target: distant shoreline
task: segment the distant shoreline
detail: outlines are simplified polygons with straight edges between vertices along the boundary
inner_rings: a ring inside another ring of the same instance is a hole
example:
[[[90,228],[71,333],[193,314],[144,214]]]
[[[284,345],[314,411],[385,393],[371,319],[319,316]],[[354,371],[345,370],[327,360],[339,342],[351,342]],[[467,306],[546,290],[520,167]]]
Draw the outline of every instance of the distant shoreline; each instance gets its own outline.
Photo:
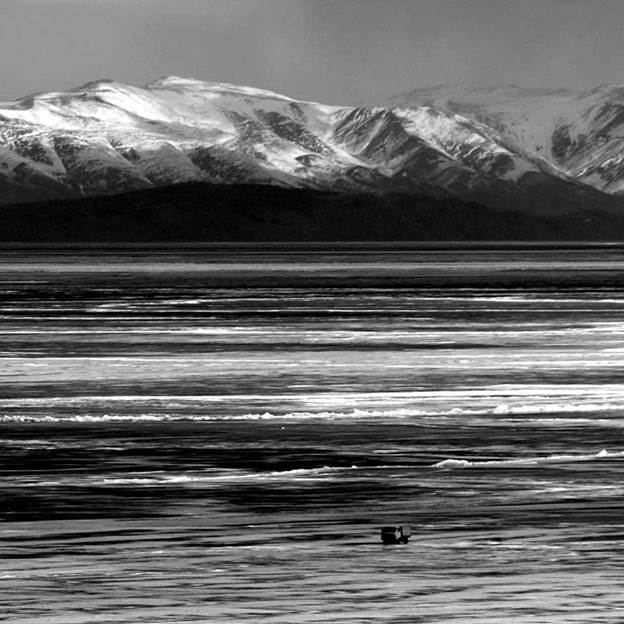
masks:
[[[624,238],[620,241],[596,241],[592,240],[562,241],[553,240],[549,241],[492,240],[472,241],[309,241],[278,241],[258,242],[254,241],[212,242],[85,242],[0,242],[0,251],[39,250],[134,250],[147,251],[170,250],[229,252],[242,251],[277,252],[306,251],[332,252],[349,251],[395,251],[399,250],[412,251],[463,251],[476,250],[483,251],[524,250],[539,249],[548,250],[559,249],[624,248]]]

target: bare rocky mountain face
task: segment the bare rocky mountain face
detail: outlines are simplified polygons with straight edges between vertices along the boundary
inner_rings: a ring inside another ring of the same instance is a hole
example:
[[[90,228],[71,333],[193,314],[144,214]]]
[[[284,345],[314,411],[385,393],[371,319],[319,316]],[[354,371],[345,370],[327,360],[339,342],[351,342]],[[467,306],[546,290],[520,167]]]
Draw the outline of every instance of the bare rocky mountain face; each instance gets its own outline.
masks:
[[[447,88],[422,89],[394,98],[384,106],[342,107],[301,101],[260,89],[167,76],[141,88],[104,80],[65,92],[43,93],[0,105],[0,204],[109,195],[191,182],[274,185],[290,188],[384,195],[398,193],[477,202],[489,208],[550,216],[588,209],[624,213],[624,160],[619,127],[624,120],[622,88],[610,87],[583,94],[562,91],[542,92],[510,88],[461,92]]]

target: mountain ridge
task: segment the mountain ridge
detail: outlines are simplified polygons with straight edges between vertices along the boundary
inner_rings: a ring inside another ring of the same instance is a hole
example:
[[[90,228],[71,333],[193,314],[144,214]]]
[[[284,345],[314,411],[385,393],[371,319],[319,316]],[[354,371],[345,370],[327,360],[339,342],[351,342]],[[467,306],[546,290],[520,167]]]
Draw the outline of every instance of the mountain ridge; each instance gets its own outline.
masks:
[[[456,113],[496,129],[512,150],[527,155],[539,155],[572,179],[611,194],[624,194],[624,87],[620,85],[602,85],[585,91],[566,89],[534,89],[514,86],[471,88],[452,86],[439,86],[413,90],[390,98],[386,104],[390,106],[409,107],[434,106],[450,114]]]
[[[382,106],[336,106],[298,100],[263,89],[166,75],[141,88],[108,79],[94,81],[70,90],[35,94],[15,101],[0,103],[0,203],[8,204],[115,194],[192,182],[216,184],[270,184],[290,188],[358,193],[404,193],[475,201],[493,209],[553,215],[596,209],[616,213],[624,212],[624,199],[596,188],[571,167],[552,161],[516,140],[517,129],[506,118],[502,128],[486,123],[463,104],[464,114],[440,105],[418,104],[411,100]],[[559,133],[560,150],[572,152],[579,135]],[[490,118],[499,113],[491,109]]]

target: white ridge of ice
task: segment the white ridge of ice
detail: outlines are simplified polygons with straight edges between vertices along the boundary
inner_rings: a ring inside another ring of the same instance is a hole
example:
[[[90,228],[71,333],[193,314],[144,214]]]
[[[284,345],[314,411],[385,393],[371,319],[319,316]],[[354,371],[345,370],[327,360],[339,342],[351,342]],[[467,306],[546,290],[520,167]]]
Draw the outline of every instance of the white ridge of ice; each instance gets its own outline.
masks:
[[[456,459],[450,458],[436,463],[431,467],[448,469],[457,468],[480,468],[497,467],[520,466],[527,466],[551,463],[568,463],[580,461],[583,462],[599,459],[612,458],[624,458],[624,451],[620,451],[610,452],[605,449],[596,453],[588,454],[554,454],[546,456],[538,456],[523,458],[511,458],[491,460],[472,460]]]

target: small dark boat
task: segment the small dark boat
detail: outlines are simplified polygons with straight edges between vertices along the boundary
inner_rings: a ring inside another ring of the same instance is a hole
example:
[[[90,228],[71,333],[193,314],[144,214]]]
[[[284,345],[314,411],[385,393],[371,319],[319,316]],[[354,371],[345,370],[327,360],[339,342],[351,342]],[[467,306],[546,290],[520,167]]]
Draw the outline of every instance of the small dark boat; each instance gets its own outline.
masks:
[[[408,525],[397,526],[390,526],[382,527],[381,532],[381,539],[384,544],[398,544],[400,543],[407,544],[411,535],[411,530]]]

